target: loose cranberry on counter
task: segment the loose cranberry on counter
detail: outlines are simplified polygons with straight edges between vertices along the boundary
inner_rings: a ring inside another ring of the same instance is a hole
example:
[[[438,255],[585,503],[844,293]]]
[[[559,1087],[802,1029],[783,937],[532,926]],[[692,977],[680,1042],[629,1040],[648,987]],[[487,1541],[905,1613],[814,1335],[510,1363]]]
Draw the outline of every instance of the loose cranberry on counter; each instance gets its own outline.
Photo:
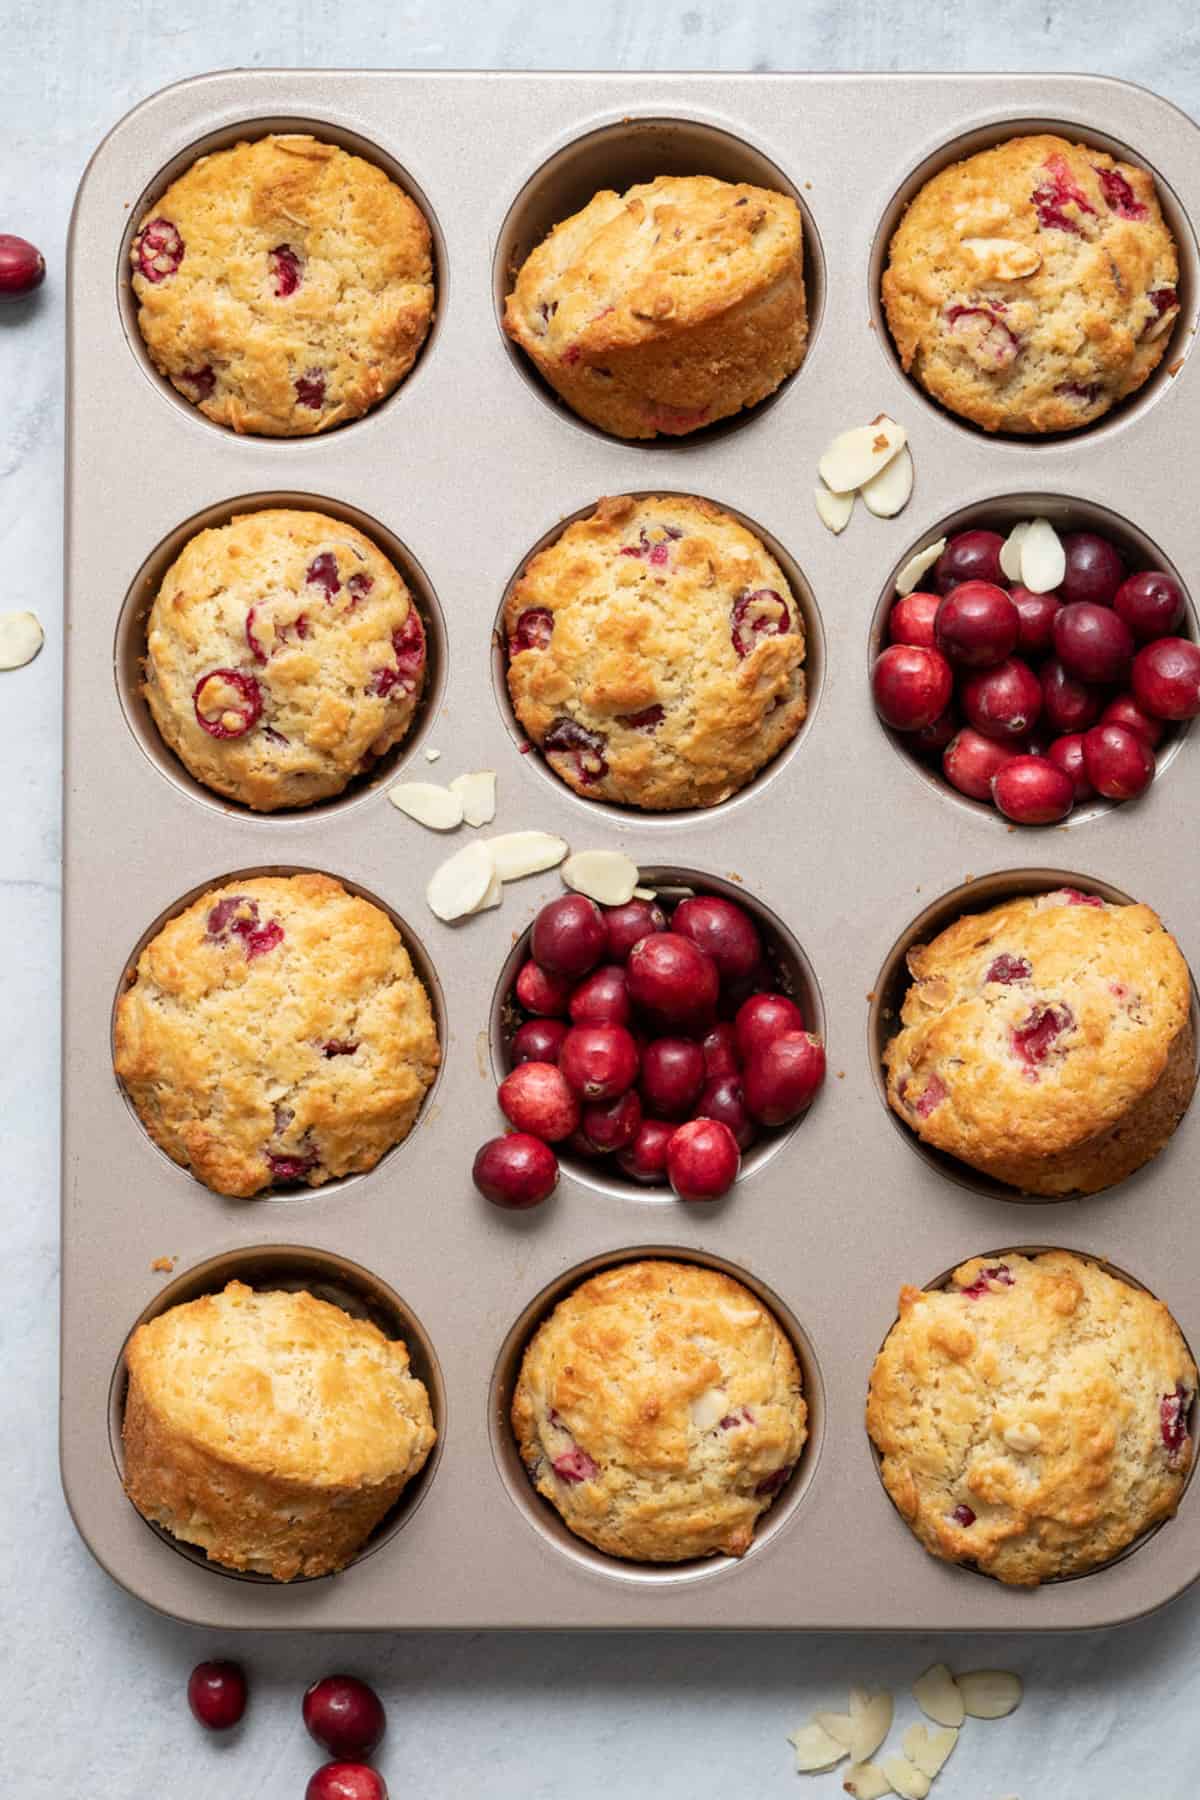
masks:
[[[1177,581],[1164,571],[1147,570],[1137,573],[1127,578],[1117,590],[1112,602],[1113,610],[1125,622],[1136,641],[1146,642],[1169,636],[1177,631],[1184,618],[1186,607],[1185,596]]]
[[[680,1119],[688,1117],[705,1081],[705,1058],[701,1044],[694,1039],[679,1037],[659,1037],[646,1044],[641,1053],[640,1090],[647,1112],[653,1116]]]
[[[665,913],[657,903],[644,900],[633,899],[623,905],[606,908],[604,914],[608,942],[607,953],[615,963],[624,963],[633,947],[643,937],[665,931],[667,926]]]
[[[359,1762],[338,1761],[327,1763],[314,1772],[306,1787],[304,1800],[388,1800],[388,1790],[383,1778],[373,1767]]]
[[[533,1018],[524,1022],[514,1034],[511,1049],[511,1061],[515,1067],[530,1062],[557,1064],[562,1042],[568,1031],[567,1023],[557,1018]]]
[[[726,1125],[733,1135],[740,1150],[747,1150],[757,1138],[755,1123],[746,1105],[743,1080],[739,1073],[716,1078],[707,1082],[694,1109],[694,1117],[714,1119]]]
[[[703,1036],[701,1043],[704,1059],[706,1080],[710,1081],[740,1072],[741,1060],[737,1045],[736,1029],[732,1021],[725,1020],[719,1023]]]
[[[805,1031],[789,1031],[776,1038],[748,1059],[743,1077],[746,1106],[753,1117],[767,1126],[780,1126],[798,1116],[811,1102],[824,1080],[826,1062],[824,1048],[819,1039]]]
[[[1127,624],[1111,607],[1087,602],[1064,605],[1054,620],[1055,647],[1059,660],[1068,674],[1088,683],[1107,684],[1121,680],[1127,672],[1134,650],[1133,636]]]
[[[1076,733],[1057,738],[1048,746],[1047,759],[1071,779],[1076,803],[1094,796],[1094,790],[1087,776],[1083,752],[1084,734]]]
[[[1083,753],[1087,776],[1095,790],[1110,800],[1122,801],[1137,797],[1150,785],[1155,773],[1155,756],[1152,748],[1140,734],[1122,725],[1111,723],[1096,725],[1083,736]]]
[[[569,1016],[574,1023],[627,1025],[632,1015],[624,969],[618,965],[602,965],[584,978],[573,990],[569,1003]]]
[[[733,1134],[726,1125],[716,1120],[701,1117],[678,1126],[667,1144],[666,1165],[670,1184],[677,1197],[686,1201],[714,1200],[723,1196],[735,1182],[740,1168],[740,1152]]]
[[[762,940],[756,927],[744,909],[723,897],[703,895],[683,899],[675,909],[671,922],[671,930],[687,938],[715,961],[722,982],[731,982],[750,977],[759,966],[762,956]]]
[[[1166,727],[1163,721],[1150,715],[1140,706],[1131,693],[1123,693],[1108,703],[1100,715],[1099,724],[1119,724],[1143,737],[1152,748],[1156,748],[1163,737]]]
[[[526,1062],[513,1069],[500,1085],[497,1098],[501,1110],[519,1133],[528,1133],[551,1144],[570,1135],[580,1124],[579,1102],[559,1068],[553,1063]]]
[[[1133,662],[1131,683],[1135,700],[1146,712],[1159,719],[1178,721],[1194,718],[1200,711],[1200,646],[1184,638],[1166,637],[1151,642],[1138,651]]]
[[[1004,579],[1000,563],[1000,553],[1005,540],[999,533],[982,529],[973,529],[958,533],[949,540],[934,569],[934,584],[943,596],[959,584],[977,580],[997,585]]]
[[[625,1150],[635,1141],[642,1123],[642,1106],[637,1092],[632,1089],[612,1100],[588,1103],[582,1108],[581,1131],[589,1146],[598,1153],[606,1154]]]
[[[936,649],[898,644],[883,650],[874,663],[872,683],[876,709],[886,724],[899,731],[916,731],[932,723],[948,707],[953,687],[951,668],[944,656]]]
[[[638,1076],[639,1056],[637,1045],[630,1032],[623,1027],[612,1025],[580,1025],[571,1028],[562,1044],[558,1066],[572,1089],[585,1101],[612,1099],[623,1093],[633,1085]]]
[[[538,1205],[550,1195],[558,1180],[558,1163],[553,1151],[539,1139],[525,1133],[516,1132],[490,1140],[478,1150],[473,1165],[473,1180],[480,1193],[493,1204],[504,1209],[521,1210]]]
[[[968,726],[958,732],[945,751],[942,761],[943,772],[950,783],[960,792],[973,799],[990,801],[992,779],[1014,754],[1013,747],[984,736]]]
[[[310,1686],[303,1696],[302,1717],[310,1736],[334,1758],[352,1760],[370,1757],[382,1739],[386,1728],[386,1716],[382,1703],[372,1688],[357,1678],[340,1674],[323,1678]]]
[[[1065,571],[1059,590],[1062,600],[1068,605],[1081,602],[1109,606],[1125,576],[1125,565],[1118,551],[1108,539],[1086,530],[1064,533],[1061,539],[1065,556]]]
[[[40,285],[45,276],[45,262],[40,252],[28,241],[12,234],[0,233],[0,302],[14,301],[25,297]]]
[[[576,977],[584,975],[598,964],[607,949],[608,935],[603,916],[595,902],[581,894],[567,893],[549,902],[539,910],[533,924],[530,942],[533,959],[544,969],[553,974]]]
[[[1058,658],[1050,658],[1043,665],[1041,682],[1044,723],[1056,734],[1067,734],[1085,731],[1097,718],[1103,702],[1102,696],[1069,673]]]
[[[1054,620],[1062,605],[1060,597],[1054,592],[1036,593],[1020,584],[1016,584],[1009,590],[1009,598],[1017,611],[1019,622],[1017,652],[1025,659],[1047,655],[1053,648]]]
[[[570,976],[553,975],[531,959],[523,965],[516,978],[515,991],[518,1002],[529,1012],[548,1017],[561,1017],[567,1014],[573,985]]]
[[[654,1119],[643,1119],[628,1149],[618,1153],[617,1162],[622,1171],[633,1179],[646,1184],[662,1182],[667,1170],[667,1146],[678,1128],[674,1122]]]
[[[994,667],[971,675],[961,688],[963,709],[971,726],[983,735],[1002,741],[1023,739],[1037,722],[1042,709],[1042,688],[1032,670],[1020,658],[1010,657]]]
[[[934,621],[940,603],[940,595],[915,591],[895,602],[890,612],[888,630],[890,643],[931,648],[936,648]]]
[[[642,938],[631,951],[625,968],[629,994],[635,1006],[667,1024],[693,1024],[712,1015],[719,992],[719,973],[715,961],[688,938],[671,930]]]
[[[216,1660],[199,1663],[191,1672],[187,1687],[188,1704],[196,1720],[209,1731],[225,1731],[235,1726],[244,1715],[248,1693],[247,1681],[241,1666],[231,1661]]]
[[[759,1054],[784,1033],[804,1031],[804,1021],[800,1009],[793,1000],[780,993],[755,994],[747,999],[737,1013],[734,1027],[737,1046],[743,1065]]]
[[[956,585],[941,602],[936,616],[935,629],[937,648],[956,666],[967,668],[990,668],[1002,662],[1011,655],[1017,644],[1020,622],[1017,610],[1005,590],[988,582],[972,580]]]
[[[1016,823],[1031,825],[1057,823],[1070,814],[1075,798],[1073,778],[1046,758],[1017,754],[993,778],[992,795],[997,808]]]

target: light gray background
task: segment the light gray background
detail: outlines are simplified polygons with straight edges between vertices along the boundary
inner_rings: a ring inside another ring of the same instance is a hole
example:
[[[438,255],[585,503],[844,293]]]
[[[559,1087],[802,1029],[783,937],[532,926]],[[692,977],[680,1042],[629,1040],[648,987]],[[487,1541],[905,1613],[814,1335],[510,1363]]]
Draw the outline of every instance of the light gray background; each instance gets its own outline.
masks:
[[[1084,68],[1140,81],[1200,114],[1200,17],[1166,0],[1093,0],[1085,14],[1060,4],[740,0],[740,4],[489,0],[278,0],[257,9],[240,0],[8,0],[0,43],[0,227],[36,240],[51,271],[38,303],[0,312],[0,607],[34,607],[47,626],[47,649],[29,670],[0,678],[0,947],[0,1199],[7,1225],[0,1280],[4,1471],[0,1486],[0,1634],[4,1791],[46,1800],[300,1800],[316,1756],[299,1723],[299,1692],[316,1675],[344,1665],[372,1678],[386,1698],[392,1725],[381,1762],[394,1796],[683,1798],[840,1794],[836,1777],[796,1778],[784,1735],[818,1706],[841,1705],[848,1680],[883,1681],[906,1693],[910,1678],[937,1655],[961,1667],[997,1661],[1024,1673],[1027,1702],[1006,1724],[971,1724],[936,1790],[937,1800],[1195,1800],[1200,1739],[1200,1590],[1149,1620],[1103,1636],[1030,1640],[770,1636],[418,1636],[355,1639],[242,1637],[231,1644],[152,1615],[110,1583],[76,1539],[59,1491],[56,1448],[60,571],[65,236],[74,189],[91,150],[113,122],[148,92],[193,73],[229,66],[1028,70]],[[256,1689],[247,1723],[227,1743],[206,1738],[188,1717],[183,1689],[193,1661],[226,1650],[244,1658]]]

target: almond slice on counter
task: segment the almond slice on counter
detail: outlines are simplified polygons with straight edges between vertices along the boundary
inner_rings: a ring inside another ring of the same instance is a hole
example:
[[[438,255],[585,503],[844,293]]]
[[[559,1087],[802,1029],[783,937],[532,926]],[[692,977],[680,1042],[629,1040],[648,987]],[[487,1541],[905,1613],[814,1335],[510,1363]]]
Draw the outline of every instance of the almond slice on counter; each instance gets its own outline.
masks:
[[[1023,1685],[1019,1676],[1010,1672],[998,1670],[977,1670],[956,1677],[967,1715],[977,1718],[990,1720],[1005,1717],[1015,1710],[1023,1697]]]
[[[879,473],[907,443],[906,429],[885,415],[881,417],[869,425],[850,429],[835,437],[819,460],[818,471],[824,484],[835,493],[845,494],[861,487]]]
[[[487,851],[502,882],[517,880],[556,867],[568,854],[568,846],[564,840],[552,834],[536,830],[526,830],[499,835],[485,841]]]
[[[396,808],[428,828],[441,831],[452,830],[462,823],[464,815],[462,803],[459,795],[438,784],[427,782],[402,782],[388,790],[388,799]]]
[[[849,1713],[854,1729],[850,1748],[852,1761],[857,1764],[868,1763],[886,1737],[893,1721],[894,1707],[892,1695],[884,1691],[873,1694],[856,1687],[850,1690]]]
[[[946,547],[947,539],[943,536],[934,543],[915,553],[905,564],[896,577],[895,592],[904,597],[916,590],[923,576],[938,560]]]
[[[424,752],[425,760],[430,763],[434,763],[441,759],[441,751],[432,747],[428,747]]]
[[[963,237],[962,246],[982,265],[987,266],[988,274],[1000,280],[1016,280],[1032,275],[1042,264],[1042,256],[1033,246],[1003,237]]]
[[[963,1723],[965,1712],[962,1695],[950,1670],[944,1663],[938,1663],[925,1670],[913,1684],[912,1694],[922,1712],[937,1724],[950,1728],[957,1728]]]
[[[822,523],[835,535],[840,534],[849,521],[854,507],[855,494],[854,490],[844,493],[834,492],[822,483],[817,485],[814,491],[815,506]]]
[[[817,1724],[811,1721],[791,1735],[789,1740],[795,1751],[797,1772],[812,1773],[823,1771],[833,1767],[847,1756],[847,1750]]]
[[[862,498],[868,510],[877,517],[890,518],[899,513],[911,497],[914,476],[911,453],[905,444],[879,473],[863,484],[861,491]]]
[[[17,610],[0,614],[0,670],[12,670],[26,665],[38,655],[44,643],[44,632],[34,612]]]
[[[832,1712],[820,1712],[815,1715],[815,1720],[826,1732],[849,1750],[855,1736],[855,1720],[848,1714],[840,1714]]]
[[[487,889],[483,897],[471,910],[472,916],[497,907],[501,905],[503,897],[503,885],[499,876],[493,867],[492,875]]]
[[[479,841],[472,841],[443,862],[434,872],[426,888],[427,902],[436,916],[447,923],[477,910],[486,897],[496,870],[486,844]]]
[[[1032,521],[1021,543],[1020,558],[1020,582],[1034,593],[1045,593],[1059,588],[1065,574],[1065,553],[1062,543],[1050,522],[1042,517]]]
[[[893,1790],[905,1800],[924,1800],[930,1790],[930,1780],[923,1772],[902,1756],[893,1756],[883,1761],[881,1768]]]
[[[884,1796],[892,1792],[891,1785],[883,1771],[876,1765],[870,1762],[859,1765],[852,1765],[843,1782],[843,1790],[855,1800],[884,1800]]]
[[[463,819],[469,826],[478,827],[493,822],[496,810],[496,773],[490,769],[460,774],[449,783],[450,792],[459,797]]]
[[[1012,527],[999,552],[999,562],[1003,573],[1010,582],[1017,583],[1022,582],[1021,567],[1021,547],[1030,527],[1031,521],[1021,521]]]
[[[565,885],[603,905],[612,906],[623,905],[633,897],[639,878],[638,866],[624,853],[600,849],[574,853],[563,863],[560,872]]]
[[[905,1757],[931,1781],[936,1777],[954,1749],[959,1735],[955,1728],[940,1728],[931,1732],[923,1723],[915,1723],[905,1733],[901,1744]]]

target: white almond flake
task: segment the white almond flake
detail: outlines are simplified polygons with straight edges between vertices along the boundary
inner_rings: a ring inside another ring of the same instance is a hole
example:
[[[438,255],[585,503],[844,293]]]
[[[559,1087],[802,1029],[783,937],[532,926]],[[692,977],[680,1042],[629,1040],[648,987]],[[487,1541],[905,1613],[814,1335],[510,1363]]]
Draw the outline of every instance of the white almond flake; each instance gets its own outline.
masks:
[[[728,1412],[728,1402],[725,1390],[718,1388],[711,1388],[704,1391],[690,1403],[690,1412],[692,1420],[698,1430],[707,1431],[717,1424]]]
[[[818,514],[823,524],[835,535],[840,534],[848,523],[853,510],[855,495],[853,490],[847,493],[836,493],[821,483],[814,488],[814,500]]]
[[[12,670],[27,664],[37,656],[44,643],[44,632],[37,617],[32,611],[10,611],[0,615],[0,670]]]
[[[843,1783],[843,1790],[855,1800],[881,1800],[892,1791],[891,1785],[882,1770],[872,1762],[852,1766]]]
[[[638,886],[633,891],[633,898],[650,902],[653,902],[657,897],[657,893],[655,889]]]
[[[1007,1716],[1020,1704],[1023,1692],[1022,1680],[1016,1674],[999,1670],[978,1670],[957,1677],[966,1712],[969,1716],[981,1719],[995,1719]]]
[[[882,415],[876,422],[841,433],[834,438],[819,461],[818,470],[823,483],[835,493],[843,494],[859,488],[879,473],[907,442],[905,429],[890,418]]]
[[[424,752],[425,759],[430,763],[434,763],[440,759],[442,753],[437,749],[433,747],[429,747]]]
[[[487,889],[483,897],[471,910],[473,915],[496,908],[501,905],[503,897],[503,885],[498,874],[493,867],[492,875]]]
[[[1022,579],[1021,572],[1021,549],[1024,539],[1030,528],[1031,521],[1021,521],[1012,527],[999,552],[999,561],[1002,572],[1010,582],[1020,583]]]
[[[1050,522],[1042,517],[1031,523],[1021,543],[1020,563],[1021,567],[1020,579],[1022,584],[1035,593],[1045,593],[1059,588],[1065,574],[1065,553],[1062,543]]]
[[[1004,1443],[1017,1454],[1027,1454],[1037,1450],[1041,1442],[1041,1431],[1032,1421],[1022,1421],[1006,1428],[1003,1433]]]
[[[930,1790],[930,1779],[903,1756],[892,1756],[882,1763],[882,1769],[893,1790],[905,1800],[924,1800]]]
[[[883,518],[893,517],[901,511],[911,497],[914,476],[911,452],[904,446],[879,474],[862,485],[861,492],[864,503],[873,515]]]
[[[849,1713],[854,1725],[854,1735],[850,1746],[852,1761],[857,1764],[868,1762],[885,1739],[892,1723],[894,1708],[892,1696],[887,1692],[880,1692],[873,1695],[859,1688],[852,1688],[850,1692]]]
[[[496,773],[490,770],[480,770],[459,775],[450,782],[450,791],[460,798],[463,819],[469,826],[478,827],[489,823],[494,819],[496,810]]]
[[[936,1723],[945,1727],[957,1728],[963,1723],[965,1712],[962,1695],[948,1667],[943,1663],[938,1663],[925,1670],[913,1684],[913,1696],[922,1712]]]
[[[846,1749],[813,1721],[795,1731],[789,1739],[796,1753],[796,1767],[798,1772],[819,1772],[833,1767],[847,1755]]]
[[[476,840],[467,844],[438,867],[429,881],[426,892],[428,904],[437,917],[448,922],[471,913],[480,905],[488,893],[495,868],[485,843]]]
[[[1180,309],[1177,305],[1169,308],[1156,318],[1141,335],[1143,341],[1154,340],[1172,326],[1179,315]]]
[[[388,797],[393,806],[428,828],[441,831],[452,830],[462,823],[464,815],[462,803],[458,794],[438,784],[427,782],[404,782],[393,786],[388,792]]]
[[[915,553],[901,569],[896,579],[895,590],[902,598],[916,590],[923,576],[937,561],[946,547],[947,539],[943,536],[934,543]]]
[[[1030,276],[1041,266],[1042,256],[1033,246],[1002,237],[964,237],[962,246],[982,265],[986,266],[989,276],[1003,280],[1014,280]]]
[[[826,1732],[849,1750],[854,1736],[855,1722],[849,1714],[840,1714],[832,1712],[820,1712],[815,1715],[815,1720]]]
[[[936,1777],[955,1747],[959,1733],[954,1728],[942,1728],[931,1732],[924,1724],[916,1723],[909,1728],[902,1740],[903,1751],[908,1760],[932,1781]]]
[[[527,830],[498,835],[485,841],[495,868],[503,882],[521,879],[557,866],[568,854],[568,845],[564,840],[552,834],[535,830]]]
[[[582,851],[572,854],[563,864],[560,872],[565,885],[603,905],[616,906],[625,904],[633,895],[638,884],[639,874],[637,865],[623,853],[603,849]]]

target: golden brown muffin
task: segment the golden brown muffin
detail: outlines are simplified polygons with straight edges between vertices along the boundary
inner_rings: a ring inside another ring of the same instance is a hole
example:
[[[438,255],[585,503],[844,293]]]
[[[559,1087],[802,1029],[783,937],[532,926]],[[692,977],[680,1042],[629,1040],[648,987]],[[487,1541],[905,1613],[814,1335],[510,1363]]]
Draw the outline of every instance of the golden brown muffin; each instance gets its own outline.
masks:
[[[689,497],[609,498],[532,559],[510,593],[504,614],[509,690],[519,722],[556,772],[580,795],[656,810],[715,805],[740,789],[795,736],[806,714],[805,633],[799,609],[778,564],[752,532],[709,502]]]
[[[217,1193],[247,1197],[275,1183],[321,1184],[334,1177],[368,1170],[410,1131],[441,1058],[430,1001],[395,927],[383,911],[324,874],[245,878],[212,889],[167,922],[141,953],[131,982],[117,1004],[114,1033],[115,1070],[153,1141]]]
[[[1127,1177],[1164,1147],[1187,1107],[1195,1081],[1195,1050],[1190,1019],[1190,979],[1184,957],[1156,914],[1147,905],[1112,905],[1069,888],[1004,902],[982,914],[968,914],[907,957],[913,980],[902,1007],[902,1027],[885,1051],[890,1106],[924,1141],[1025,1192],[1052,1196],[1095,1191]]]
[[[392,392],[411,368],[430,327],[434,302],[430,230],[421,210],[381,169],[332,145],[298,133],[264,138],[201,158],[172,183],[140,223],[130,251],[140,331],[155,366],[208,418],[241,432],[273,436],[307,436],[358,417]]]
[[[175,1307],[136,1329],[125,1352],[129,1381],[123,1429],[126,1492],[143,1516],[227,1567],[269,1573],[279,1581],[331,1573],[346,1566],[426,1461],[436,1439],[427,1390],[411,1373],[406,1345],[306,1292],[257,1292],[234,1280],[223,1291]]]
[[[638,1561],[671,1562],[722,1553],[739,1556],[750,1548],[757,1519],[771,1504],[796,1464],[807,1435],[801,1376],[790,1342],[773,1316],[749,1290],[719,1271],[692,1264],[650,1260],[622,1265],[589,1278],[558,1304],[526,1348],[510,1412],[518,1445],[537,1490],[555,1507],[570,1530],[604,1552]]]
[[[1092,422],[1141,386],[1162,358],[1178,313],[1178,256],[1149,172],[1050,134],[1013,139],[944,170],[927,182],[909,205],[892,239],[882,290],[887,319],[904,367],[936,400],[987,430],[1031,434],[1074,429]]]
[[[801,213],[794,200],[778,192],[697,176],[659,178],[625,192],[600,191],[580,212],[558,224],[524,262],[505,305],[504,327],[575,413],[624,439],[683,434],[755,404],[774,391],[803,361],[807,338]]]
[[[355,528],[315,511],[271,510],[238,517],[191,539],[164,577],[148,620],[144,693],[161,736],[199,782],[260,812],[300,806],[341,792],[350,780],[405,736],[420,698],[426,671],[425,631],[404,581],[379,549]]]
[[[1187,1417],[1197,1384],[1197,1371],[1176,1323],[1162,1303],[1078,1255],[1052,1250],[1032,1258],[1017,1254],[971,1259],[955,1271],[947,1290],[900,1289],[900,1314],[874,1364],[867,1407],[867,1427],[880,1455],[884,1484],[905,1521],[931,1555],[969,1563],[1007,1583],[1030,1585],[1096,1568],[1176,1510],[1193,1455]]]

